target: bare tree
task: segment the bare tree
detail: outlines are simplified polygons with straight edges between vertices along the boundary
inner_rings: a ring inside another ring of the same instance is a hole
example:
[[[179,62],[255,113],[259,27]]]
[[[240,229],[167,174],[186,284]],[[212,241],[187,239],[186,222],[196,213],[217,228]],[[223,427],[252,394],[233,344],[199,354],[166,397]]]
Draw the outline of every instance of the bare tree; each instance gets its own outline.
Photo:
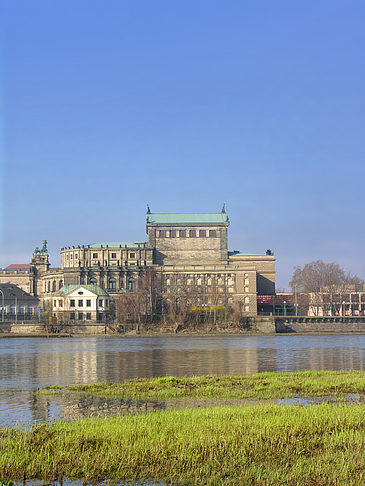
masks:
[[[336,263],[326,263],[320,260],[305,264],[303,268],[296,266],[291,280],[289,284],[294,292],[320,292],[322,288],[350,284],[357,284],[365,282],[361,278],[348,272],[343,269]]]
[[[295,293],[302,292],[309,295],[308,308],[311,314],[316,315],[342,315],[344,312],[345,303],[349,301],[349,293],[354,285],[364,283],[361,278],[346,271],[335,263],[326,263],[320,260],[306,264],[302,267],[295,267],[290,285]]]

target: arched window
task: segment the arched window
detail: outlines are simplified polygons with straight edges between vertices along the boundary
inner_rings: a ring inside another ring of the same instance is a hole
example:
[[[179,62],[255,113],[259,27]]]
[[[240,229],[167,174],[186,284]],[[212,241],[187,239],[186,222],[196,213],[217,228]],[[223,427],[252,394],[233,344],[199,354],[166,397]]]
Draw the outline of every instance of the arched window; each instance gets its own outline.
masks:
[[[96,285],[97,285],[97,280],[94,278],[90,278],[89,282],[91,283],[89,284]]]
[[[53,281],[52,286],[52,292],[55,292],[56,290],[56,281]]]
[[[128,290],[132,291],[135,290],[135,279],[131,277],[131,278],[128,279]]]
[[[50,285],[51,285],[49,280],[48,283],[48,292],[50,292],[50,287],[51,289]]]
[[[63,281],[61,279],[59,282],[59,289],[61,289],[63,285]]]
[[[19,314],[20,314],[24,315],[25,313],[25,307],[24,305],[20,305],[19,308]]]
[[[29,305],[28,308],[28,314],[32,315],[34,311],[34,309],[33,305]]]
[[[110,290],[112,290],[116,289],[116,279],[114,278],[109,278],[108,286]]]

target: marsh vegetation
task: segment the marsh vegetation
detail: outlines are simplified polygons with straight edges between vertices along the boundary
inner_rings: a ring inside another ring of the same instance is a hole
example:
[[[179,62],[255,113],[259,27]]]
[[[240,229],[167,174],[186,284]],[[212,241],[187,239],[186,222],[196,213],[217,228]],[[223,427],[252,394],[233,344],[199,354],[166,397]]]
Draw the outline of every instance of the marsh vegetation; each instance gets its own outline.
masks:
[[[98,482],[105,479],[119,481],[162,480],[169,484],[308,485],[365,485],[365,458],[363,453],[365,442],[363,406],[343,406],[323,405],[312,407],[261,405],[263,406],[224,407],[179,411],[168,411],[103,419],[86,419],[76,422],[63,422],[34,426],[28,430],[2,429],[0,447],[0,474],[3,479],[20,480],[24,478],[53,479],[64,477]]]
[[[79,385],[44,387],[37,393],[44,394],[58,394],[64,391],[94,395],[107,398],[116,398],[138,400],[154,400],[188,398],[227,398],[265,400],[279,398],[287,398],[295,396],[332,396],[338,399],[349,394],[365,394],[365,373],[360,371],[305,371],[294,373],[282,373],[268,372],[249,375],[227,376],[168,377],[146,378],[140,378],[118,383],[103,382],[92,384]]]

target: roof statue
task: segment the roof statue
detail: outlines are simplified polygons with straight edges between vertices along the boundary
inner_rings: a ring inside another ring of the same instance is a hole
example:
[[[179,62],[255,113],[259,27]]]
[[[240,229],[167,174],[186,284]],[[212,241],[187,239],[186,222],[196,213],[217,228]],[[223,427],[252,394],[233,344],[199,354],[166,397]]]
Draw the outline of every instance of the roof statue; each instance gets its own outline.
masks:
[[[147,214],[151,214],[150,208],[148,204],[147,205]]]
[[[222,208],[221,213],[225,214],[226,212],[225,207],[225,203],[224,203]]]
[[[40,250],[38,247],[34,250],[33,254],[46,254],[48,253],[47,244],[47,240],[43,240],[43,246]]]

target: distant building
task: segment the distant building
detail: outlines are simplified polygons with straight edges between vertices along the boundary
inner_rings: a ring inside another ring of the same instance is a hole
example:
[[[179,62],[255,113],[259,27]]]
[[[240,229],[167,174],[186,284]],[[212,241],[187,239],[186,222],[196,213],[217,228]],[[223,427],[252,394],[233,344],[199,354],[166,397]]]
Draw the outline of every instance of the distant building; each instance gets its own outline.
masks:
[[[16,320],[19,322],[31,319],[37,314],[38,304],[38,299],[17,286],[13,284],[9,283],[4,284],[0,283],[0,320]]]
[[[263,254],[244,253],[237,251],[228,251],[227,234],[229,219],[224,209],[219,213],[151,213],[149,208],[146,215],[147,241],[123,242],[105,242],[61,248],[61,268],[50,268],[47,249],[45,241],[42,249],[35,249],[30,265],[13,267],[0,270],[0,282],[12,282],[22,287],[31,294],[47,301],[52,299],[54,294],[67,285],[96,285],[108,292],[112,298],[119,294],[137,290],[141,276],[146,269],[152,269],[158,274],[162,293],[176,293],[184,287],[204,294],[207,305],[213,299],[228,305],[239,306],[243,315],[257,315],[257,295],[275,295],[275,257],[269,249]]]
[[[338,285],[322,288],[320,292],[309,294],[309,308],[308,315],[313,316],[361,316],[365,315],[365,284],[349,284],[347,285]]]

